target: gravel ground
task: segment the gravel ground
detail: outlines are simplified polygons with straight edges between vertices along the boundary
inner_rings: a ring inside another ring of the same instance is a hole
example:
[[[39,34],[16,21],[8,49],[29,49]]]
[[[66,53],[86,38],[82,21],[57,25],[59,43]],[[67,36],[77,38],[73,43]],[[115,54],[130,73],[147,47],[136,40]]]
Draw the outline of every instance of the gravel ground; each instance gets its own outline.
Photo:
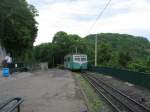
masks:
[[[125,82],[110,76],[99,74],[98,74],[101,79],[107,83],[118,89],[124,93],[137,101],[142,104],[150,108],[150,90],[137,86],[128,82]]]
[[[16,73],[11,76],[12,77],[6,78],[0,77],[0,102],[2,102],[7,99],[14,97],[19,97],[17,96],[23,97],[25,101],[23,103],[21,107],[21,112],[80,112],[86,109],[86,107],[82,98],[82,96],[79,91],[79,87],[76,84],[71,72],[64,70],[55,69],[51,69],[47,71],[40,71],[32,73],[22,72],[24,73]]]

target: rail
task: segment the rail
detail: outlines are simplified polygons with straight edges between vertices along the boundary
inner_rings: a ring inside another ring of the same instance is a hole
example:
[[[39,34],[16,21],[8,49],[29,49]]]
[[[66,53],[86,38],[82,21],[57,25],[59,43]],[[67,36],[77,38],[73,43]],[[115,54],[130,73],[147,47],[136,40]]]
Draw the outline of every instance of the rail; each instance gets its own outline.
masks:
[[[118,112],[126,110],[126,111],[135,112],[150,112],[150,109],[141,104],[140,104],[134,100],[132,99],[128,96],[123,93],[115,88],[114,88],[111,86],[105,83],[97,77],[96,77],[92,75],[90,74],[92,73],[90,73],[85,72],[81,74],[85,74],[82,76],[87,79],[90,83],[98,92],[100,94],[108,101],[106,102],[109,102],[113,108],[115,108],[115,110]],[[115,102],[115,103],[112,102],[116,101]],[[117,101],[118,103],[118,104],[116,103]],[[121,106],[119,107],[119,104]],[[118,107],[120,108],[116,108],[117,107]],[[103,92],[103,96],[102,94]],[[121,109],[120,107],[122,107]]]
[[[17,110],[17,112],[20,112],[20,105],[24,100],[22,98],[18,97],[14,98],[12,98],[6,101],[4,101],[6,102],[1,105],[0,106],[0,112],[13,112],[16,108]],[[10,106],[11,104],[12,102],[13,104],[14,105]],[[14,102],[15,103],[13,103],[13,102]]]
[[[105,94],[103,94],[103,92],[99,90],[97,86],[95,86],[95,84],[93,82],[83,75],[82,75],[91,85],[97,92],[99,95],[103,96],[103,97],[111,106],[115,111],[116,112],[123,112],[115,105],[114,104],[110,99],[109,100]]]

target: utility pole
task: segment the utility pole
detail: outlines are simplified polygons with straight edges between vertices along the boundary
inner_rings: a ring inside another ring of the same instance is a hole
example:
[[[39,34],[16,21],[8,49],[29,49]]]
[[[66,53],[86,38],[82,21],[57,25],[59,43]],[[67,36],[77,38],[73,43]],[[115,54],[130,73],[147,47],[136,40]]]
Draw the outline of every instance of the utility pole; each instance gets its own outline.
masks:
[[[76,46],[76,55],[78,52],[78,48]]]
[[[97,35],[96,33],[95,40],[95,68],[97,65]]]
[[[107,4],[105,6],[98,15],[91,27],[90,30],[93,28],[99,19],[100,17],[101,19],[101,15],[102,16],[104,12],[107,8],[109,5],[111,1],[112,0],[108,0]],[[97,66],[97,35],[96,33],[95,40],[95,66]]]

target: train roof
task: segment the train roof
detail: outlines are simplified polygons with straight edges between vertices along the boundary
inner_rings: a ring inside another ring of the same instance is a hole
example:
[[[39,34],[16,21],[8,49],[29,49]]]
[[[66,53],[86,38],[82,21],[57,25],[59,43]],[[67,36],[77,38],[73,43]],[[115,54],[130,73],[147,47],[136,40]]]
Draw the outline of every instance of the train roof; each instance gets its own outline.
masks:
[[[85,54],[69,54],[64,57],[67,57],[75,55],[82,55],[83,57],[83,55],[86,56],[88,55]]]

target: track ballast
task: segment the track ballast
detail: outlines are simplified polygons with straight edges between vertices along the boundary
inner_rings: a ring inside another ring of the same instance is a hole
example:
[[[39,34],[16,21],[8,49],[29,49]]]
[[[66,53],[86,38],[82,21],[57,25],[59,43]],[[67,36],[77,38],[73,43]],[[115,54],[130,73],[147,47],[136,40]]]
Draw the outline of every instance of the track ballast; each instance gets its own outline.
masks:
[[[103,97],[111,106],[113,108],[114,112],[150,112],[150,109],[147,107],[146,107],[133,99],[123,93],[117,89],[108,84],[103,81],[98,77],[93,74],[94,73],[88,72],[83,72],[81,73],[84,78],[89,82],[99,95]]]

